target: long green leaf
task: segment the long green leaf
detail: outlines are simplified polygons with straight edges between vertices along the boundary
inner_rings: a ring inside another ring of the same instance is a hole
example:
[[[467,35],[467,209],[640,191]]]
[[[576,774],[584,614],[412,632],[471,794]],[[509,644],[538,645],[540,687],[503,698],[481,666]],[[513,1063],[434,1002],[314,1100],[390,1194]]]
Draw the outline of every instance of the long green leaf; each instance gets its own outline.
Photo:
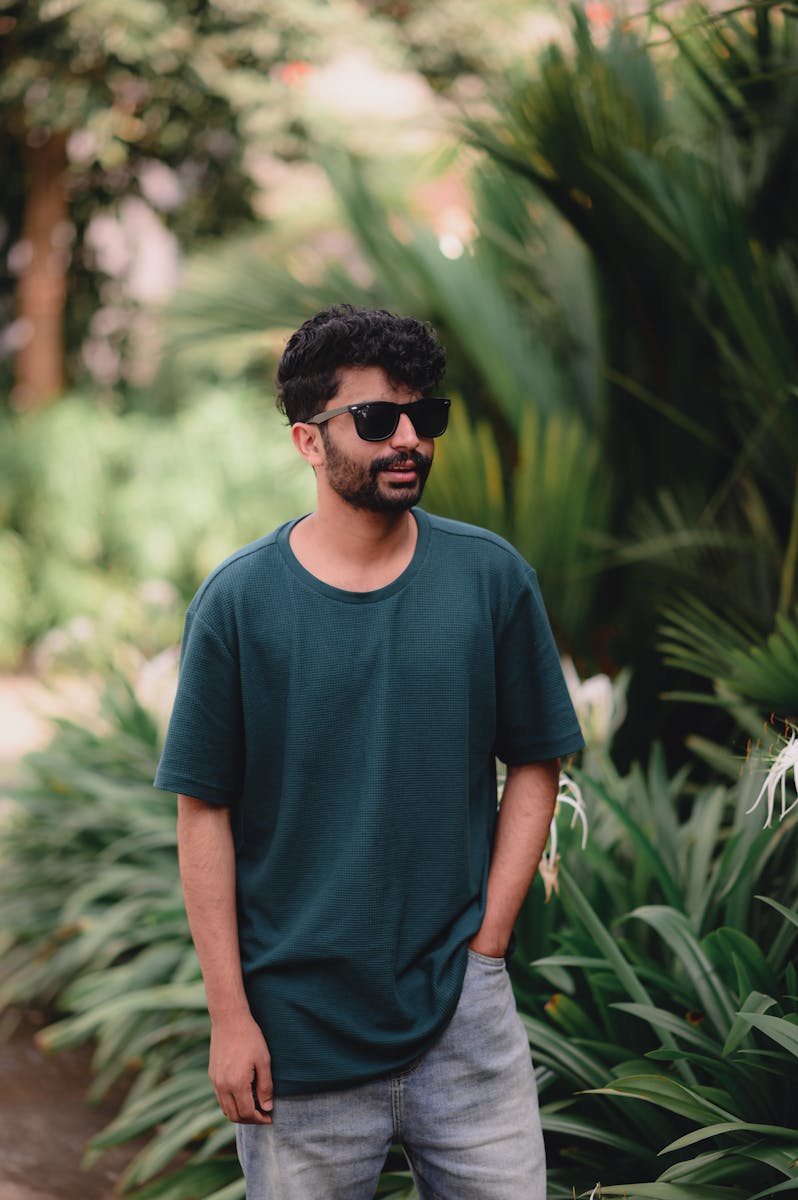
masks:
[[[636,1158],[641,1154],[640,1142],[622,1135],[604,1125],[597,1124],[575,1114],[560,1111],[556,1105],[542,1105],[540,1112],[542,1125],[544,1132],[563,1134],[569,1137],[583,1138],[589,1141],[607,1145],[623,1153]]]
[[[790,1141],[795,1151],[795,1156],[798,1156],[798,1142],[796,1138],[796,1130],[768,1124],[759,1124],[740,1121],[733,1121],[714,1124],[680,1137],[663,1148],[661,1153],[665,1154],[691,1146],[709,1138],[722,1136],[726,1134],[743,1132],[748,1133],[753,1133],[771,1138],[786,1139]]]
[[[773,998],[758,992],[752,992],[745,1000],[741,1009],[736,1015],[721,1052],[725,1057],[731,1054],[749,1034],[750,1025],[746,1018],[746,1014],[750,1013],[763,1014],[777,1002]]]
[[[740,1013],[741,1019],[758,1029],[787,1050],[798,1059],[798,1025],[780,1017],[749,1013]]]
[[[697,1092],[687,1088],[667,1076],[652,1075],[627,1076],[616,1080],[610,1085],[592,1090],[597,1094],[615,1095],[643,1100],[693,1120],[704,1123],[708,1121],[717,1122],[718,1117],[730,1121],[735,1119],[735,1115],[707,1100]]]
[[[614,814],[628,834],[638,852],[648,865],[661,888],[666,902],[678,911],[683,909],[683,898],[670,873],[661,855],[639,824],[623,805],[617,801],[599,781],[590,779],[581,772],[575,771],[576,776],[587,785],[588,781],[591,787]]]
[[[126,1015],[149,1011],[171,1010],[185,1008],[205,1011],[207,1007],[203,986],[199,983],[186,985],[165,985],[130,993],[48,1027],[37,1036],[48,1052],[77,1044],[94,1034],[104,1022]]]
[[[181,1113],[167,1121],[161,1130],[136,1157],[124,1172],[123,1180],[126,1187],[147,1182],[169,1165],[178,1153],[188,1147],[194,1139],[206,1136],[219,1122],[218,1106],[214,1102],[188,1114]]]
[[[662,1037],[662,1030],[672,1034],[678,1039],[698,1047],[711,1054],[717,1053],[717,1042],[710,1038],[699,1029],[689,1023],[685,1016],[680,1017],[663,1009],[652,1006],[637,1005],[633,1003],[615,1002],[612,1007],[629,1013],[649,1023],[655,1031]]]
[[[639,1184],[635,1183],[603,1185],[601,1189],[601,1196],[618,1196],[628,1200],[749,1200],[746,1189],[702,1184],[698,1185],[651,1182]]]
[[[644,906],[633,911],[631,916],[644,921],[657,931],[670,947],[686,971],[695,989],[700,1005],[722,1037],[727,1035],[734,1018],[734,1007],[727,991],[715,968],[705,953],[690,927],[689,921],[683,914],[662,906]]]

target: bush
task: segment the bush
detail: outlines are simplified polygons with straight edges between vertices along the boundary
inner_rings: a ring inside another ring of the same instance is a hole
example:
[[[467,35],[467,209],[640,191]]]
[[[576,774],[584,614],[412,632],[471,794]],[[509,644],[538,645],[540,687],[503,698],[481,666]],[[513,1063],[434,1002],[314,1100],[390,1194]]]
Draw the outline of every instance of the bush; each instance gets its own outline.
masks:
[[[150,616],[136,586],[153,579],[170,581],[186,600],[204,576],[233,550],[270,530],[281,521],[312,507],[312,477],[295,454],[282,420],[268,398],[240,389],[228,393],[210,392],[174,415],[159,417],[143,413],[117,414],[84,397],[71,397],[45,411],[5,421],[0,459],[0,559],[5,587],[0,595],[0,665],[16,666],[24,649],[52,628],[84,615],[107,620],[116,613],[115,634],[146,633]],[[168,636],[174,639],[180,626],[177,617]]]

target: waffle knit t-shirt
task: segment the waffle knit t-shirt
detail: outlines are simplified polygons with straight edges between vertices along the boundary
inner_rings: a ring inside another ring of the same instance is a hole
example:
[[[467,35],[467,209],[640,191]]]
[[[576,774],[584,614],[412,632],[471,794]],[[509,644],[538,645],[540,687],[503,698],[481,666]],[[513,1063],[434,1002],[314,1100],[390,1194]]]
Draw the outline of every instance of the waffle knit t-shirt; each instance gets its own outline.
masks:
[[[240,951],[248,1001],[269,1047],[277,1096],[346,1088],[406,1066],[430,1046],[454,1012],[464,977],[468,941],[481,926],[497,809],[495,755],[512,766],[568,755],[583,744],[533,570],[508,543],[487,531],[416,511],[418,541],[410,565],[389,585],[361,594],[326,585],[301,566],[288,543],[293,521],[234,554],[205,580],[187,611],[178,692],[155,785],[230,809],[235,850]]]

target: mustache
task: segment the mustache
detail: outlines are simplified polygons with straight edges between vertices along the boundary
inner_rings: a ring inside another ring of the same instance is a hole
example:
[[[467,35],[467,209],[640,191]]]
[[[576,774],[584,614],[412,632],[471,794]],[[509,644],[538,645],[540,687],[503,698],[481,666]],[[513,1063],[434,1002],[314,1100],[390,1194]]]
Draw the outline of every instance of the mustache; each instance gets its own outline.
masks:
[[[393,454],[376,459],[371,463],[370,472],[375,478],[378,472],[400,468],[412,462],[422,479],[430,470],[432,459],[416,450],[406,452]]]

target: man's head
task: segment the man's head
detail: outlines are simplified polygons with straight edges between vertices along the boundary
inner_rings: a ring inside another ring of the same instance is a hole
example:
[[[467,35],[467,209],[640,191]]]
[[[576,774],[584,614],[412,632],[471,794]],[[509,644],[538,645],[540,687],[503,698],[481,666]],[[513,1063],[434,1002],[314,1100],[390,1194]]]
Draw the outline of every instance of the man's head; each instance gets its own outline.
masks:
[[[416,395],[430,394],[439,384],[445,370],[445,353],[430,326],[413,317],[401,317],[380,309],[357,308],[351,305],[339,305],[319,313],[303,323],[288,341],[278,367],[278,405],[292,424],[305,421],[322,410],[337,395],[340,384],[339,369],[349,367],[380,367],[393,384],[403,386]]]

